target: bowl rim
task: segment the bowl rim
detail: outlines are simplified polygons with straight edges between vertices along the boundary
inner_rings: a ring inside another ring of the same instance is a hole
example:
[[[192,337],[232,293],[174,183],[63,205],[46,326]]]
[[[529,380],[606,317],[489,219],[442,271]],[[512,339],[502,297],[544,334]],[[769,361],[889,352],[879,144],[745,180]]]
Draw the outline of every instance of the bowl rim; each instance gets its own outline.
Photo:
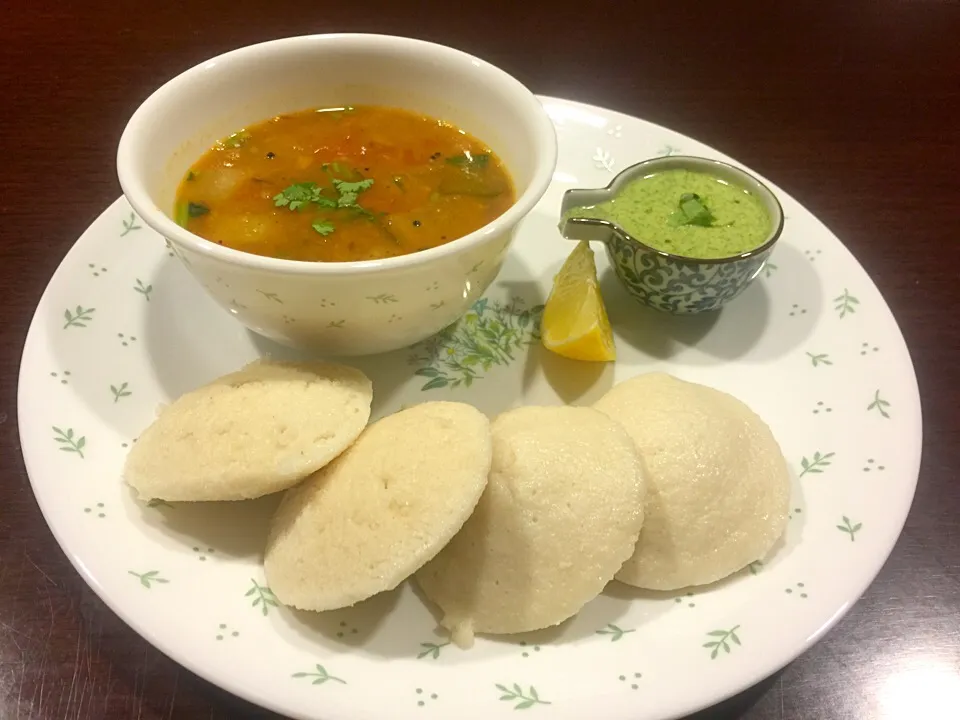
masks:
[[[213,260],[247,268],[287,275],[339,276],[416,268],[461,253],[507,232],[521,221],[541,199],[551,183],[558,156],[556,130],[540,100],[516,78],[492,63],[450,46],[409,37],[371,33],[321,33],[283,37],[243,46],[201,61],[168,80],[148,96],[132,114],[122,132],[117,151],[117,174],[125,197],[144,222],[172,243]],[[253,254],[214,243],[181,227],[152,201],[142,178],[133,171],[136,148],[154,110],[174,97],[183,86],[194,81],[215,66],[301,46],[304,51],[315,47],[351,43],[369,43],[371,51],[381,46],[418,53],[424,56],[471,67],[488,82],[496,85],[505,97],[511,96],[521,111],[527,115],[535,142],[536,164],[528,186],[505,212],[479,229],[442,245],[390,258],[343,262],[329,262],[283,259]]]
[[[560,224],[561,234],[566,237],[564,230],[568,224],[607,228],[611,233],[617,233],[626,240],[634,243],[645,251],[679,263],[691,264],[720,265],[748,259],[765,254],[776,244],[782,233],[785,222],[784,212],[781,204],[775,193],[759,178],[752,173],[725,161],[693,155],[670,155],[641,160],[624,168],[603,188],[572,188],[565,191],[561,205],[561,209],[570,195],[582,192],[605,191],[613,195],[614,187],[624,182],[626,176],[639,175],[642,169],[652,165],[665,164],[688,164],[691,168],[702,169],[704,165],[723,168],[727,171],[746,180],[748,185],[753,184],[763,193],[767,195],[775,210],[775,225],[763,242],[755,248],[742,253],[718,258],[700,258],[677,254],[655,248],[634,236],[617,223],[606,220],[591,218],[573,218],[562,219]]]

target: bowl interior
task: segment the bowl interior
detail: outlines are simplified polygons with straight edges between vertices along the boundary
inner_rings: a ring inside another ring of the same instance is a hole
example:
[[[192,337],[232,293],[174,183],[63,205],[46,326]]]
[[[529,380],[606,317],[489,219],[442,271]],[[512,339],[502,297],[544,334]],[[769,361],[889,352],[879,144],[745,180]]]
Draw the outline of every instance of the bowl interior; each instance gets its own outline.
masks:
[[[606,240],[612,230],[642,246],[650,252],[682,261],[698,264],[713,264],[729,262],[767,250],[778,238],[782,231],[784,219],[781,205],[771,190],[752,174],[723,162],[699,157],[678,155],[641,161],[623,170],[604,188],[567,190],[561,204],[561,216],[573,208],[595,205],[617,196],[621,189],[634,180],[654,173],[681,169],[707,173],[733,185],[747,190],[760,200],[771,219],[771,229],[763,241],[750,251],[726,257],[707,259],[682,256],[653,248],[646,244],[643,238],[635,238],[618,225],[607,221],[584,218],[571,218],[560,223],[564,236],[573,239]]]
[[[410,39],[367,35],[320,35],[272,41],[228,53],[196,67],[171,80],[145,102],[131,120],[121,145],[119,165],[140,181],[153,208],[171,217],[177,185],[190,165],[216,141],[245,126],[284,113],[315,107],[366,104],[396,106],[448,121],[489,145],[503,160],[515,184],[518,198],[537,180],[556,137],[544,135],[544,123],[550,125],[538,102],[520,83],[493,66],[454,49]]]

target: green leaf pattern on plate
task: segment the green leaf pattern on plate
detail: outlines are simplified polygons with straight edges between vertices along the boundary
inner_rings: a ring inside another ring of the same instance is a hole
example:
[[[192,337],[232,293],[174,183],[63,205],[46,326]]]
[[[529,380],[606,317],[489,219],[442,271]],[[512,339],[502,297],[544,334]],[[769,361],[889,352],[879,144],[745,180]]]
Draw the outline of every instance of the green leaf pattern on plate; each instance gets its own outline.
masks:
[[[892,403],[880,397],[880,390],[878,389],[875,393],[873,399],[867,407],[868,411],[876,410],[884,418],[889,419],[890,415],[888,411]]]
[[[837,529],[849,535],[850,541],[855,543],[856,535],[862,528],[862,523],[858,522],[853,524],[847,516],[842,516],[842,524],[836,525]]]
[[[728,655],[731,651],[731,645],[741,646],[741,642],[736,632],[741,626],[737,625],[728,630],[715,630],[707,633],[707,635],[714,639],[703,644],[703,648],[711,648],[710,659],[716,659],[721,648]]]
[[[60,451],[77,454],[82,459],[84,459],[84,449],[86,446],[86,440],[85,436],[78,436],[75,432],[73,428],[61,429],[53,425],[54,439],[60,446]]]
[[[859,299],[850,294],[845,287],[843,294],[834,298],[834,308],[838,313],[840,319],[844,318],[849,314],[855,313],[859,304]]]
[[[619,641],[627,634],[635,632],[633,629],[623,629],[614,624],[608,624],[603,628],[595,631],[595,634],[600,635],[606,635],[610,636],[610,641],[615,642]]]
[[[66,309],[63,316],[65,320],[64,329],[74,327],[85,328],[89,322],[93,321],[93,316],[96,311],[96,308],[84,308],[78,304],[73,311]]]
[[[146,284],[137,277],[135,286],[133,288],[136,292],[142,295],[148,303],[150,300],[150,296],[153,290],[153,284]]]
[[[122,398],[131,396],[133,392],[128,389],[130,383],[124,382],[118,385],[111,385],[110,390],[114,399],[114,403],[118,402]]]
[[[128,233],[142,229],[142,227],[137,224],[137,218],[134,212],[130,211],[128,218],[122,221],[123,229],[119,237],[125,237]]]
[[[816,474],[823,473],[825,468],[831,465],[835,453],[831,452],[822,454],[818,450],[811,458],[803,457],[801,460],[801,471],[798,477],[802,477],[807,474]]]
[[[322,685],[326,683],[331,682],[343,684],[347,684],[347,680],[331,675],[322,664],[315,664],[315,671],[307,672],[296,672],[290,676],[297,679],[312,678],[311,685]]]
[[[449,641],[441,643],[425,642],[420,643],[421,649],[417,655],[417,659],[429,658],[438,659],[443,648],[451,644]]]
[[[373,296],[369,296],[366,298],[376,304],[390,304],[399,302],[398,298],[391,294],[386,293]]]
[[[548,705],[553,704],[540,698],[538,692],[532,684],[526,692],[519,684],[515,683],[509,688],[501,684],[494,685],[502,694],[499,699],[502,701],[517,703],[513,706],[515,710],[523,710],[528,709],[537,705]]]
[[[139,579],[141,585],[147,589],[151,589],[153,587],[153,583],[162,584],[168,584],[170,581],[160,576],[160,571],[156,570],[153,570],[142,573],[137,573],[131,570],[127,573]]]
[[[252,598],[251,607],[260,607],[263,616],[267,616],[271,607],[275,608],[279,606],[278,602],[272,591],[266,586],[260,585],[255,579],[251,579],[252,586],[245,592],[245,597]]]

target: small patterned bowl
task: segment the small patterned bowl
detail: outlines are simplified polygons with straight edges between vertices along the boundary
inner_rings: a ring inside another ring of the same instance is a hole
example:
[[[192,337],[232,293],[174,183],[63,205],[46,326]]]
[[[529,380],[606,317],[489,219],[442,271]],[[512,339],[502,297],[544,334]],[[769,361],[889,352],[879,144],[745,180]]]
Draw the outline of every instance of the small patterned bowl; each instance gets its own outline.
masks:
[[[784,221],[782,208],[773,193],[754,176],[727,163],[690,156],[671,156],[643,161],[622,170],[605,189],[571,189],[563,196],[561,215],[574,208],[592,205],[614,198],[622,188],[635,179],[655,172],[682,169],[708,173],[749,190],[760,199],[773,221],[771,233],[756,249],[731,257],[715,259],[700,259],[681,256],[655,249],[629,234],[616,223],[598,219],[572,218],[561,220],[560,227],[562,235],[569,239],[603,242],[619,280],[633,298],[644,305],[673,314],[689,314],[717,310],[744,291],[762,269],[782,231]]]

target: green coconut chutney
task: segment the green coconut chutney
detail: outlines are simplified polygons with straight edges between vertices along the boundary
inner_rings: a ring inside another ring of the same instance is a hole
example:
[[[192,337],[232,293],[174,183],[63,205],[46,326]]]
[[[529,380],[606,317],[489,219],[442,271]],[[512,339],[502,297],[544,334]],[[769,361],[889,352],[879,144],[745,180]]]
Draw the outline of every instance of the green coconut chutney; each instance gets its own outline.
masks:
[[[746,190],[707,173],[679,169],[660,172],[632,180],[612,199],[596,205],[571,209],[563,216],[601,219],[616,223],[632,236],[653,248],[681,256],[702,259],[715,259],[739,255],[759,247],[768,237],[772,229],[772,218],[758,198]]]

